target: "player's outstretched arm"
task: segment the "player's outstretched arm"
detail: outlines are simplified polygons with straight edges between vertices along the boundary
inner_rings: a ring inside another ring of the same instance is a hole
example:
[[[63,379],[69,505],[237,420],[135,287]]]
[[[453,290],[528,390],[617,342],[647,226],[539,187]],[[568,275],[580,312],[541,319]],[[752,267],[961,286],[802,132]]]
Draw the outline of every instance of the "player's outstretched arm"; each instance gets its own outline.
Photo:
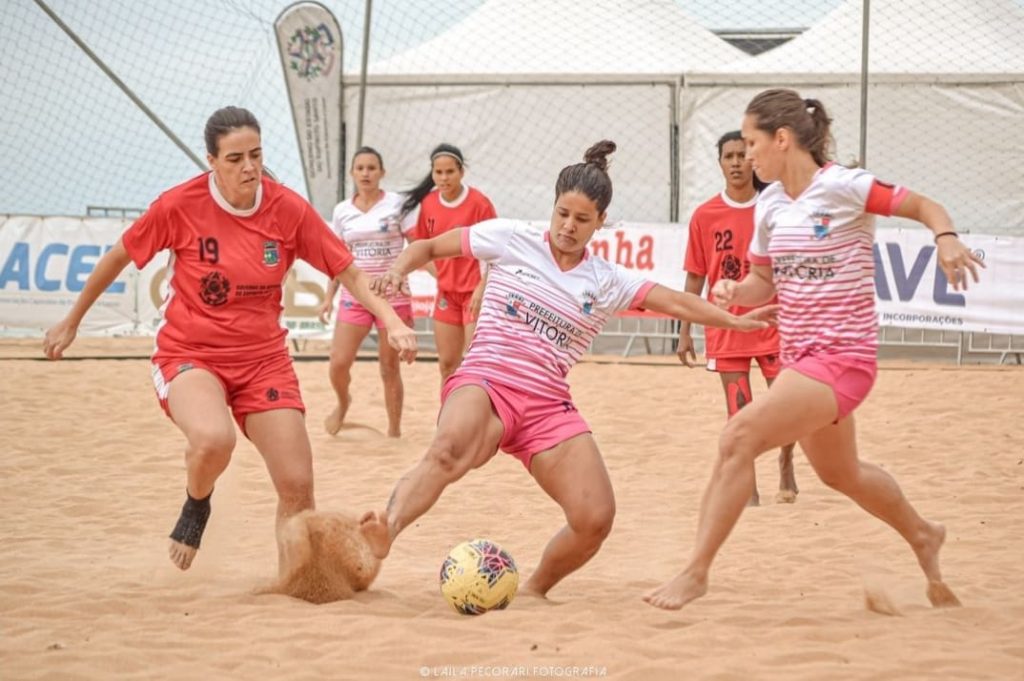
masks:
[[[984,262],[965,245],[961,242],[950,217],[942,205],[922,195],[913,192],[909,192],[892,215],[915,220],[925,225],[933,232],[937,251],[937,261],[954,290],[967,289],[969,272],[975,283],[979,281],[977,266],[985,267]]]
[[[711,292],[715,304],[723,308],[727,308],[735,305],[754,307],[768,302],[774,297],[776,292],[772,278],[771,266],[752,264],[749,273],[742,281],[738,282],[728,279],[721,279],[717,281]]]
[[[401,360],[411,363],[417,354],[417,343],[414,331],[403,322],[387,301],[373,292],[370,287],[370,280],[360,268],[350,265],[338,275],[337,279],[351,294],[357,301],[379,319],[383,320],[388,337],[388,342],[399,354]]]
[[[756,312],[741,316],[734,315],[694,294],[675,290],[661,285],[655,285],[647,294],[641,306],[646,309],[675,317],[681,320],[722,328],[750,331],[767,328],[777,306],[768,306],[760,309]]]
[[[115,280],[121,272],[132,260],[124,247],[120,238],[112,249],[102,256],[87,280],[72,308],[62,320],[46,331],[43,344],[44,355],[53,360],[61,359],[64,350],[71,345],[77,334],[77,330],[84,316],[99,297]]]
[[[467,228],[459,228],[447,232],[431,239],[422,239],[411,242],[400,254],[387,273],[371,280],[370,287],[374,293],[384,296],[397,292],[405,283],[405,279],[408,274],[437,259],[461,256],[463,233]]]

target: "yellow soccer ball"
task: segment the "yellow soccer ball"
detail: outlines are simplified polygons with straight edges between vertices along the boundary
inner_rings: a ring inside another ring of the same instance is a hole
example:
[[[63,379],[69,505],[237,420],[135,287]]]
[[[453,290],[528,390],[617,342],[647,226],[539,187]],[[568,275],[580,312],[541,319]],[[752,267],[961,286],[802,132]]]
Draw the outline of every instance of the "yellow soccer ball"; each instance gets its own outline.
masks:
[[[519,579],[518,570],[512,557],[495,543],[485,539],[475,539],[461,543],[453,548],[442,564],[440,572],[440,591],[457,612],[467,615],[479,615],[492,610],[504,609],[510,604],[517,590]]]

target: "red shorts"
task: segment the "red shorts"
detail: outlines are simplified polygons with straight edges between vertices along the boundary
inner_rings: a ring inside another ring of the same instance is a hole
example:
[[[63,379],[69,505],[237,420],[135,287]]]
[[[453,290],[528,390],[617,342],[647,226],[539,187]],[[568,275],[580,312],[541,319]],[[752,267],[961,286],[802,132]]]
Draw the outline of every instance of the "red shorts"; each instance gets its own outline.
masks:
[[[455,390],[468,385],[475,385],[483,388],[487,393],[494,409],[502,423],[504,432],[498,448],[516,457],[529,471],[533,457],[579,434],[592,432],[571,401],[559,401],[537,397],[505,385],[499,384],[484,378],[455,371],[443,385],[441,399],[442,405]]]
[[[749,373],[751,359],[756,360],[764,377],[768,379],[773,379],[778,376],[782,368],[781,362],[778,353],[750,357],[707,358],[707,370],[719,373]]]
[[[806,356],[785,367],[832,387],[838,406],[837,422],[855,409],[869,394],[877,375],[877,362],[873,359],[866,359],[841,355],[820,354]]]
[[[189,370],[200,369],[210,372],[219,380],[226,397],[226,402],[241,430],[245,433],[245,417],[251,413],[290,408],[305,412],[291,356],[284,349],[280,354],[250,362],[228,364],[184,357],[153,357],[152,375],[159,402],[168,417],[172,418],[167,399],[171,382],[179,375]]]
[[[337,321],[363,327],[375,326],[379,329],[384,329],[384,323],[366,308],[356,301],[342,300],[339,305],[337,316]],[[393,306],[394,311],[407,326],[413,327],[413,317],[411,303]]]
[[[470,313],[470,301],[473,292],[461,292],[445,291],[439,289],[436,296],[432,316],[433,320],[453,325],[464,326],[475,322],[475,318]]]

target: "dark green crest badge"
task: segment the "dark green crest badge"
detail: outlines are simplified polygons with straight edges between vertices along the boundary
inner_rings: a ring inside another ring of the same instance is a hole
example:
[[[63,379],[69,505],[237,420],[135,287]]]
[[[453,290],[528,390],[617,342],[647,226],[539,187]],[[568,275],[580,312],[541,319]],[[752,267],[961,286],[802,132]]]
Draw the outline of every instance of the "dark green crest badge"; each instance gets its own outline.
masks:
[[[264,265],[272,267],[275,266],[280,262],[280,257],[277,242],[273,241],[264,241],[263,256]]]

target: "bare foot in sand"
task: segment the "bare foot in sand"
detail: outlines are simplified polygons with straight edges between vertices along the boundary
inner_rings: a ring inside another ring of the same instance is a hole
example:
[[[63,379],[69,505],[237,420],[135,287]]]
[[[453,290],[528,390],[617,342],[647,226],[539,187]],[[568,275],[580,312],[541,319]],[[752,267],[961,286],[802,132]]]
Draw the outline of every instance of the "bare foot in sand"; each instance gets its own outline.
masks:
[[[205,530],[211,509],[210,500],[212,493],[201,499],[197,499],[186,493],[186,499],[176,524],[170,535],[171,540],[168,551],[171,560],[180,570],[188,570],[200,546],[202,536]]]
[[[775,497],[775,504],[792,504],[796,502],[797,496],[797,491],[787,489],[783,489],[778,491]]]
[[[960,601],[948,586],[943,582],[939,565],[939,552],[945,540],[946,530],[942,524],[928,522],[928,529],[919,539],[912,543],[912,547],[928,581],[927,596],[934,607],[956,607],[961,605]]]
[[[746,507],[760,507],[760,500],[758,492],[755,490],[754,494],[749,498],[746,504]]]
[[[345,399],[339,400],[338,404],[324,421],[324,426],[327,433],[331,435],[335,435],[341,430],[349,407],[351,403],[351,395],[346,395]]]
[[[188,570],[197,553],[198,549],[173,540],[169,543],[168,553],[171,561],[181,570]]]
[[[393,539],[392,539],[388,525],[386,512],[377,512],[369,511],[359,519],[359,529],[369,546],[374,556],[380,559],[386,558],[389,553]]]
[[[688,603],[704,595],[707,591],[707,577],[699,578],[684,571],[671,580],[644,595],[643,600],[652,606],[664,609],[675,610],[681,608]]]

